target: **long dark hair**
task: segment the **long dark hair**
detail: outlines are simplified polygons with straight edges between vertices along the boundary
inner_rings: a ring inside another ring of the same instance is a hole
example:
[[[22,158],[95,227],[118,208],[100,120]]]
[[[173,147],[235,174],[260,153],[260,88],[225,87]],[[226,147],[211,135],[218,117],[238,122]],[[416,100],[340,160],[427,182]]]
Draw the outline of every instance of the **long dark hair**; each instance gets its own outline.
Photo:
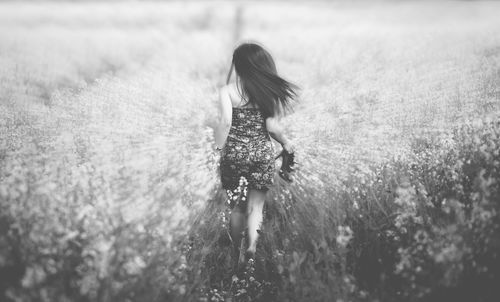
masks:
[[[233,65],[237,75],[241,78],[242,89],[249,103],[259,108],[265,117],[271,117],[277,115],[284,115],[292,110],[292,101],[296,99],[298,87],[278,76],[276,67],[272,56],[262,46],[252,43],[243,43],[234,50],[231,67],[226,81],[229,82],[233,68]]]

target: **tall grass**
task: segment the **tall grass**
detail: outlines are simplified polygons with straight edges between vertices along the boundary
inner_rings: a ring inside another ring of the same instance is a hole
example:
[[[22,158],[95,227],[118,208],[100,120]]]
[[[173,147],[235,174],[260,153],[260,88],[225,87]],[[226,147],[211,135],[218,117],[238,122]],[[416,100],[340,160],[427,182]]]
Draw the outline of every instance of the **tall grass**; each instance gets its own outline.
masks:
[[[495,3],[383,4],[273,4],[189,3],[65,4],[0,4],[0,37],[0,298],[7,301],[340,301],[495,301],[497,297],[499,218],[499,84],[500,51]],[[272,51],[282,74],[302,87],[299,107],[284,121],[296,145],[299,168],[291,186],[279,180],[266,199],[265,218],[258,246],[256,268],[236,283],[231,285],[230,242],[227,233],[228,208],[217,175],[217,155],[211,151],[212,135],[210,128],[216,117],[217,88],[223,82],[235,38],[259,40]]]

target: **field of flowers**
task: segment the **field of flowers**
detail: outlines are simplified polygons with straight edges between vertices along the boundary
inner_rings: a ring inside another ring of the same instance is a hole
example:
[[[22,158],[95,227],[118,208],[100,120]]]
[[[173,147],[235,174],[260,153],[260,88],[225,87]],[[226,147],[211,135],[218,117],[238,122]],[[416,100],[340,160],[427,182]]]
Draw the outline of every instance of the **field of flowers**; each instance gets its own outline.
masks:
[[[0,301],[437,301],[498,301],[500,297],[500,23],[500,2],[383,2],[373,3],[315,2],[190,2],[73,3],[55,2],[30,3],[0,2]],[[217,155],[212,150],[212,126],[217,116],[217,89],[224,83],[234,45],[248,39],[259,41],[274,55],[280,74],[302,87],[296,111],[283,121],[297,147],[298,170],[291,185],[277,179],[277,185],[268,195],[255,268],[235,283],[231,283],[230,244],[227,234],[228,209],[217,175]]]

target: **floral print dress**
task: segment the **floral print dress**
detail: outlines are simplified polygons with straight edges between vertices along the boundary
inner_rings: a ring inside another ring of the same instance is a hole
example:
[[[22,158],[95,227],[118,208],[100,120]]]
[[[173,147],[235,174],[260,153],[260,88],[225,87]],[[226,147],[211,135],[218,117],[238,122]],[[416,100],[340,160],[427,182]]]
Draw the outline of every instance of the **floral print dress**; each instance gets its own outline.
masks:
[[[274,157],[274,148],[268,132],[265,125],[265,119],[259,109],[248,107],[233,107],[232,120],[232,124],[228,136],[227,141],[222,151],[221,157],[220,168],[222,187],[230,193],[245,185],[249,189],[268,190],[274,183],[275,166]]]

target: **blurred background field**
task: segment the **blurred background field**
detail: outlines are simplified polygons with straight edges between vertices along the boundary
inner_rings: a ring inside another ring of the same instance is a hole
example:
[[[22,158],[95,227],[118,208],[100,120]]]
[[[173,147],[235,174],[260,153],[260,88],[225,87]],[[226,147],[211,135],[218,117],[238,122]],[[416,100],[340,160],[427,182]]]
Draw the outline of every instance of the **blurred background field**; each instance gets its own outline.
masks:
[[[499,154],[500,78],[500,2],[360,2],[189,1],[173,2],[0,2],[0,301],[495,301],[499,298],[500,248],[500,158]],[[294,184],[279,183],[268,196],[255,274],[231,286],[227,236],[227,211],[217,174],[217,156],[210,150],[213,139],[210,127],[217,117],[217,90],[224,82],[234,47],[243,40],[259,41],[272,52],[281,75],[302,87],[295,112],[283,120],[297,146],[299,167]]]

